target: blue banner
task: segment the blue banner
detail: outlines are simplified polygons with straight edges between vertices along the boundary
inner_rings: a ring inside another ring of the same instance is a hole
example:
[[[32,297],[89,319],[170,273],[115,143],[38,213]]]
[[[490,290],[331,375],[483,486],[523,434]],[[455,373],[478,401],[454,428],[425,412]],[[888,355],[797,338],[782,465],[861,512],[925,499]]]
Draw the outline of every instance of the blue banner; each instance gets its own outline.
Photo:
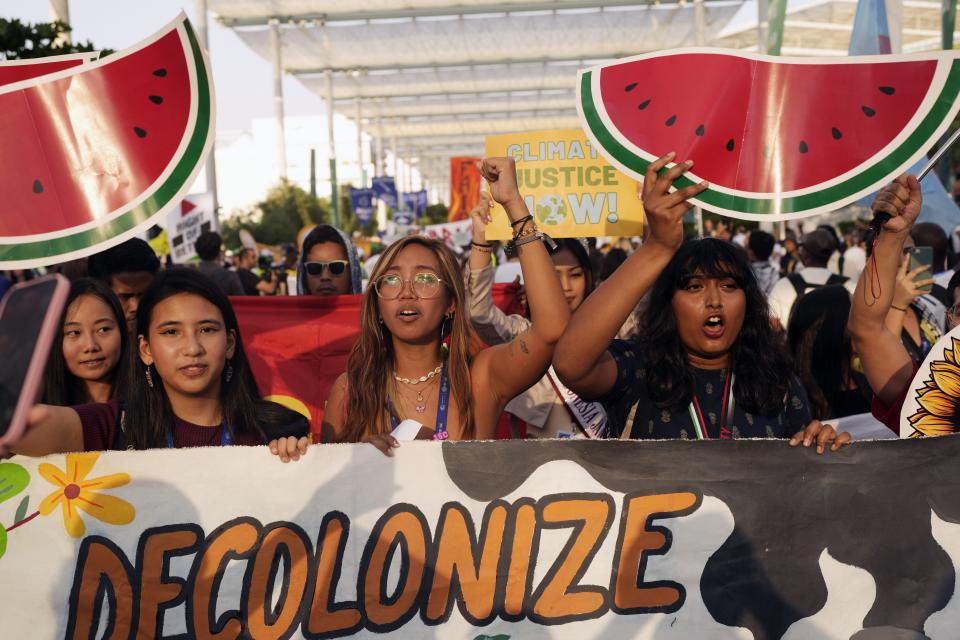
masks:
[[[379,177],[374,177],[372,181],[372,188],[375,196],[383,202],[389,207],[393,209],[397,209],[398,203],[398,194],[394,178],[389,176],[381,176]]]
[[[417,192],[403,193],[403,209],[413,212],[415,219],[422,217],[425,214],[427,205],[427,193],[425,189]]]
[[[364,225],[369,224],[372,218],[373,208],[374,190],[370,188],[363,188],[361,189],[350,189],[350,199],[351,207],[356,217]]]

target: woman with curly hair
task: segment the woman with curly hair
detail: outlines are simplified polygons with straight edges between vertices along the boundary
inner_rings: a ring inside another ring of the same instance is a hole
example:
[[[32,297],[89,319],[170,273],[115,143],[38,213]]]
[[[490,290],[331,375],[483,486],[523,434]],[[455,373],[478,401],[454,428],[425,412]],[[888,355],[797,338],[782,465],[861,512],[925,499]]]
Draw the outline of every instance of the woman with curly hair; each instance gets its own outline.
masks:
[[[493,438],[498,419],[508,401],[540,379],[549,367],[554,348],[571,314],[549,254],[517,188],[515,161],[511,158],[487,158],[481,164],[481,174],[488,181],[492,198],[503,205],[510,219],[526,285],[532,324],[509,342],[483,350],[471,359],[469,347],[470,327],[462,272],[457,257],[441,242],[418,236],[407,237],[390,245],[377,262],[361,305],[361,333],[349,356],[346,372],[337,379],[327,401],[321,435],[322,442],[370,442],[386,453],[400,444],[390,433],[408,419],[421,424],[420,437],[457,440]],[[270,443],[283,460],[296,459],[305,452],[309,440],[289,438]]]
[[[836,449],[849,440],[849,434],[837,435],[833,428],[811,420],[805,392],[792,370],[783,345],[771,326],[767,302],[744,255],[731,244],[710,238],[683,242],[682,216],[690,206],[687,199],[706,189],[706,182],[670,192],[674,181],[692,166],[691,160],[657,174],[674,159],[670,153],[649,165],[643,185],[643,201],[651,236],[576,312],[555,352],[554,367],[564,383],[584,398],[598,398],[611,407],[611,424],[620,428],[621,437],[713,439],[761,437],[791,439],[790,443]],[[636,302],[651,288],[649,304],[642,322],[643,334],[638,340],[610,342]]]

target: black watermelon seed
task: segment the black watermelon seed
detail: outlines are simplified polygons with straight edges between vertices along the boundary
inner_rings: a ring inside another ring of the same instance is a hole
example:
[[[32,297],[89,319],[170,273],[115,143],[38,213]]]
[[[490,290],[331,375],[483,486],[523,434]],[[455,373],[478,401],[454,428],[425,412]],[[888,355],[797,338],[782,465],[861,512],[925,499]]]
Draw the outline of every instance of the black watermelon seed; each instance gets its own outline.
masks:
[[[892,95],[896,92],[894,87],[885,86],[881,86],[880,88],[879,86],[879,91],[886,95]]]
[[[868,117],[872,117],[876,115],[876,111],[873,109],[867,106],[863,105],[861,108],[864,114]]]
[[[638,105],[638,110],[642,110],[646,109],[649,105],[651,101],[650,99],[647,100]]]
[[[39,178],[33,182],[32,189],[35,194],[41,194],[44,190],[43,186]]]
[[[705,129],[703,124],[700,124],[698,128],[696,129],[695,134],[698,136],[702,137],[705,133]]]
[[[735,144],[733,139],[730,139],[726,144],[726,149],[729,151],[733,151],[734,149]]]
[[[163,96],[154,95],[152,95],[148,97],[151,102],[158,105],[162,104],[163,100]]]
[[[805,141],[801,141],[799,147],[800,154],[801,153],[807,153],[809,149],[807,144]]]
[[[152,74],[158,77],[165,77],[167,74],[167,70],[164,68],[157,68]]]
[[[147,132],[143,129],[139,127],[134,127],[133,130],[136,135],[140,138],[144,138],[147,136]]]
[[[630,84],[625,87],[625,91],[628,92],[632,91],[639,84],[636,82]]]
[[[668,127],[674,125],[677,119],[677,115],[672,115],[671,117],[667,119],[665,123]]]
[[[833,127],[831,131],[832,137],[837,140],[841,139],[842,137],[842,133],[838,128],[834,127]]]

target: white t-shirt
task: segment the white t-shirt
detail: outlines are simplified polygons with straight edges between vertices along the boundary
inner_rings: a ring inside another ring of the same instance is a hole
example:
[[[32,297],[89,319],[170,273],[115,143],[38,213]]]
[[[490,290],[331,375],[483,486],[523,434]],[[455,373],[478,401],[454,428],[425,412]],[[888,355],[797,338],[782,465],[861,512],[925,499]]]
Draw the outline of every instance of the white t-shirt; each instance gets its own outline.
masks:
[[[859,279],[860,275],[865,267],[867,258],[865,249],[855,246],[847,249],[843,255],[844,261],[842,274],[855,282]]]
[[[947,270],[933,276],[934,283],[946,289],[948,286],[950,281],[955,274],[955,270]]]
[[[768,297],[771,313],[778,317],[783,328],[787,328],[790,313],[797,298],[796,290],[788,278],[784,277],[775,284]],[[833,273],[828,268],[812,267],[805,267],[799,275],[809,284],[818,285],[824,285]],[[848,279],[843,285],[852,295],[856,286],[856,280]]]

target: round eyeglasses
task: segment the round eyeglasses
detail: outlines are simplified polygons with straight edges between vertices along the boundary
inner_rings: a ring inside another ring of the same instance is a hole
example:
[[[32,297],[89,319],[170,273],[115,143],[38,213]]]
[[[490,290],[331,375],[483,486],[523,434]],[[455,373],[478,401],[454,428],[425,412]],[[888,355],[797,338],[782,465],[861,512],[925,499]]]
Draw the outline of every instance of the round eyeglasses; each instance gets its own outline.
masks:
[[[378,278],[375,282],[375,290],[380,298],[390,300],[397,299],[401,295],[406,283],[410,284],[412,292],[416,297],[426,299],[437,297],[441,292],[443,282],[436,274],[426,272],[416,274],[409,280],[405,280],[396,274],[386,274]]]

